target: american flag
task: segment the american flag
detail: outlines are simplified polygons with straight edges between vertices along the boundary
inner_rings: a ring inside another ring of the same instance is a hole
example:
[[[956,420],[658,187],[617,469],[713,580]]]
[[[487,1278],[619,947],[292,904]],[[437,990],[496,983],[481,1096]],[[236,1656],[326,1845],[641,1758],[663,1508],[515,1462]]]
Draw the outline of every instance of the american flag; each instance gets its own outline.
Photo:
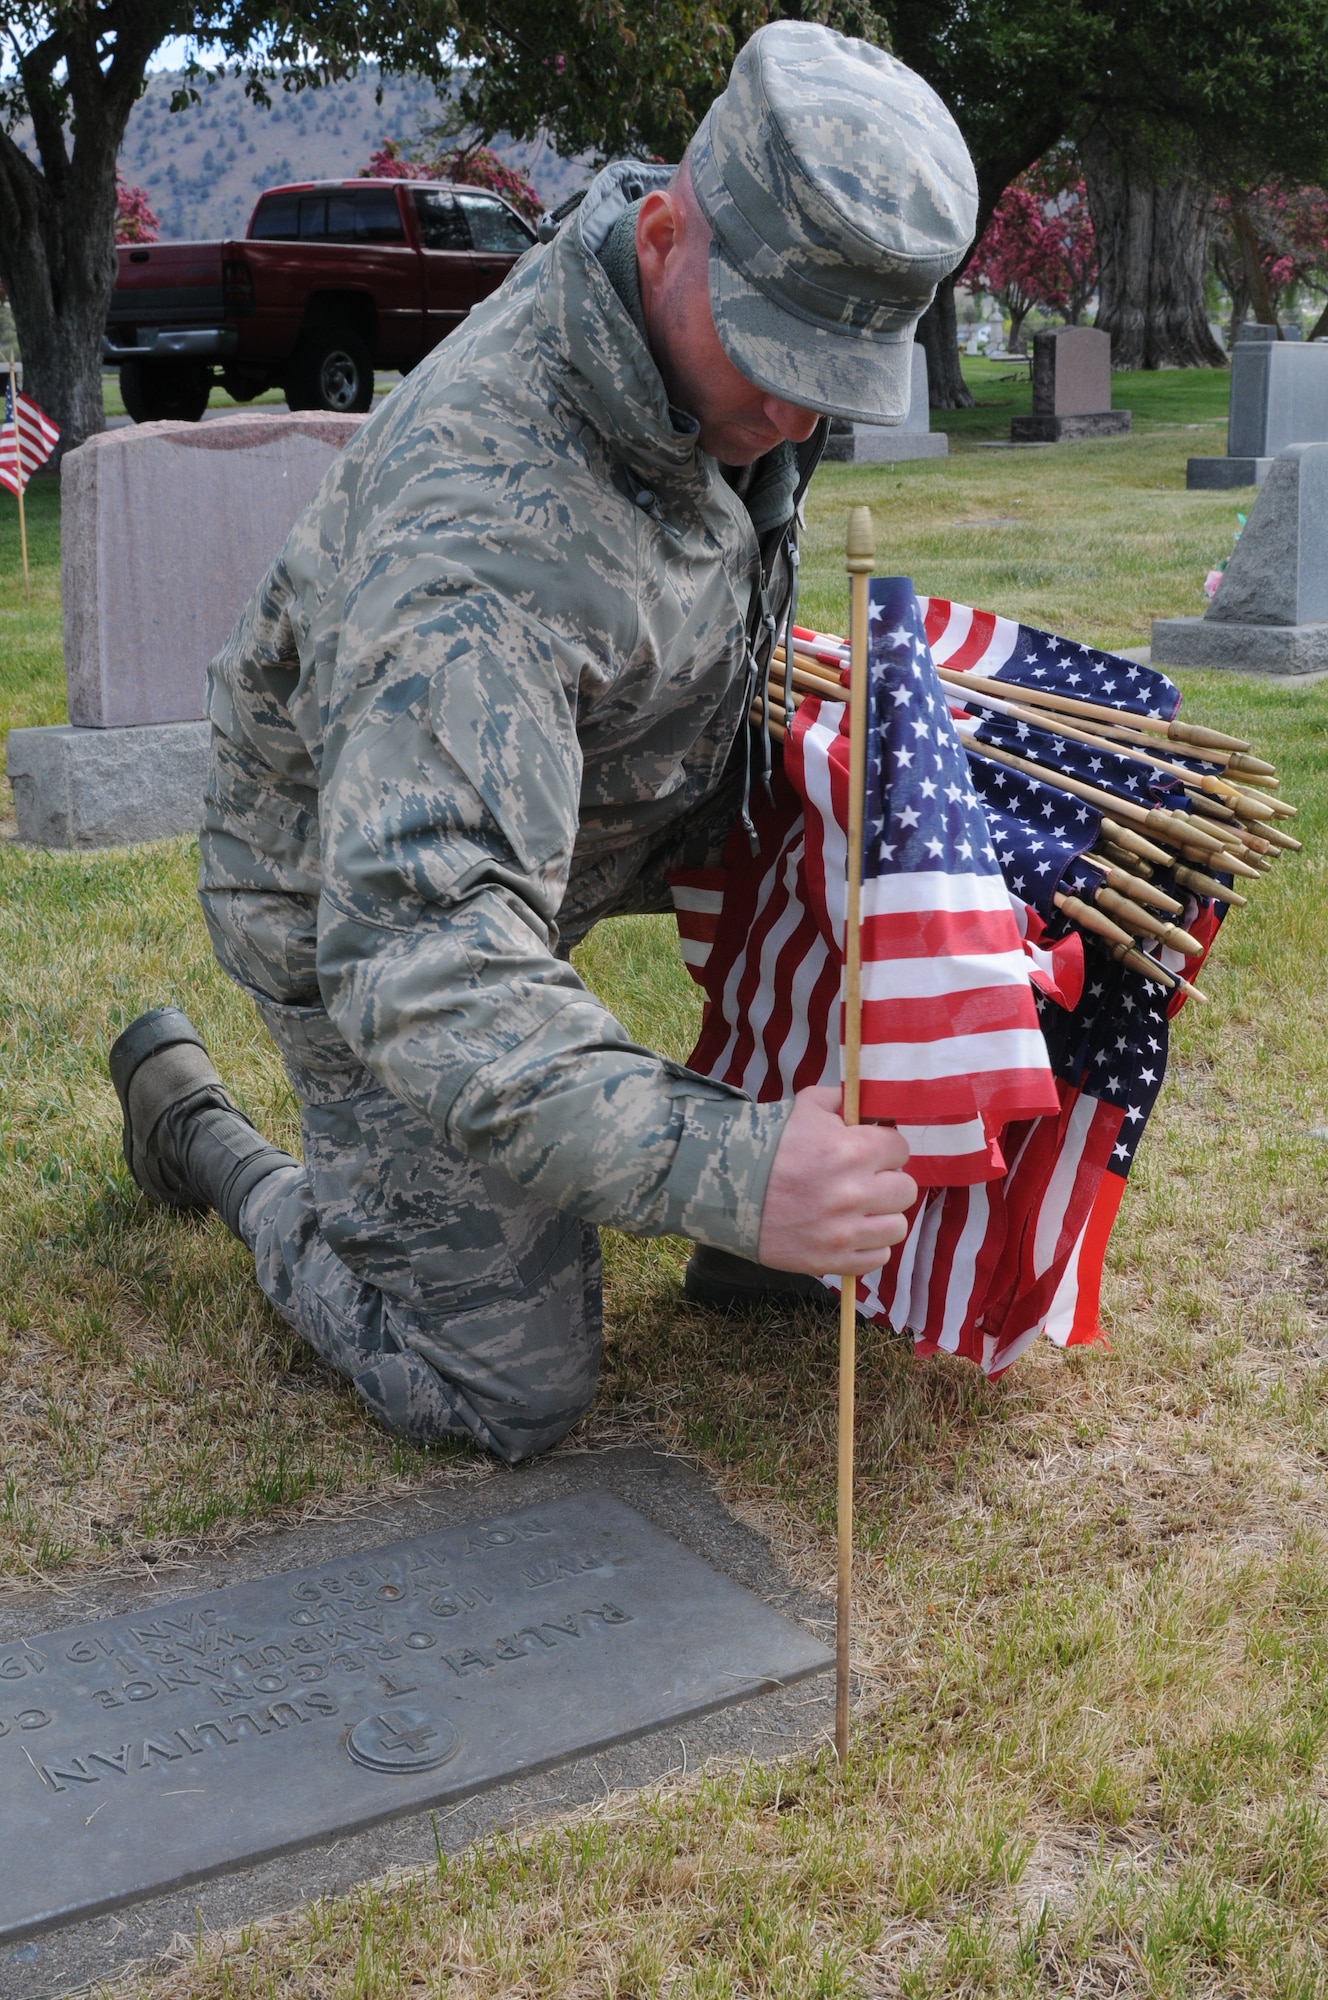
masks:
[[[905,1240],[887,1267],[858,1281],[859,1311],[913,1337],[919,1352],[954,1351],[997,1374],[1041,1331],[1063,1346],[1097,1339],[1102,1262],[1130,1163],[1166,1069],[1168,996],[1153,982],[1092,952],[1055,908],[1056,889],[1089,894],[1096,878],[1079,857],[1097,840],[1101,815],[1040,780],[965,756],[962,737],[984,728],[989,714],[937,680],[926,640],[972,672],[1085,694],[1132,712],[1171,716],[1180,701],[1173,684],[1155,671],[944,600],[915,599],[907,579],[872,580],[867,860],[864,882],[863,1115],[899,1123],[921,1191]],[[840,1077],[840,992],[847,820],[847,705],[813,696],[798,709],[771,796],[757,808],[758,857],[737,828],[718,869],[675,876],[673,890],[685,960],[707,995],[702,1031],[690,1063],[765,1102]],[[841,640],[807,632],[798,641],[836,667],[847,661]],[[1221,909],[1189,903],[1184,924],[1210,943]],[[1125,769],[1094,777],[1104,791],[1137,777],[1145,767],[1118,760]]]
[[[15,390],[12,373],[7,372],[5,378],[4,415],[0,430],[0,483],[19,496],[31,476],[50,456],[61,434],[35,403]]]
[[[1019,683],[1161,719],[1171,719],[1180,707],[1180,690],[1163,673],[1132,661],[999,616],[939,598],[920,599],[927,640],[936,666]]]

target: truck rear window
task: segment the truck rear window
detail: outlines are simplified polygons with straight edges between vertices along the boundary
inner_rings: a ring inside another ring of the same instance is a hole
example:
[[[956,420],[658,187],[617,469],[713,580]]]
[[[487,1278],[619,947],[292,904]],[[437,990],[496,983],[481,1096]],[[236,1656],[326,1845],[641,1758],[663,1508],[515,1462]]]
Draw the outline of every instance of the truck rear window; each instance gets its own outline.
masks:
[[[330,193],[273,194],[262,198],[250,229],[251,240],[314,240],[367,243],[405,243],[405,233],[394,189],[369,188],[361,190],[335,190]]]
[[[278,194],[264,197],[258,205],[250,229],[251,239],[272,240],[295,238],[299,234],[298,211],[298,198],[293,195]]]

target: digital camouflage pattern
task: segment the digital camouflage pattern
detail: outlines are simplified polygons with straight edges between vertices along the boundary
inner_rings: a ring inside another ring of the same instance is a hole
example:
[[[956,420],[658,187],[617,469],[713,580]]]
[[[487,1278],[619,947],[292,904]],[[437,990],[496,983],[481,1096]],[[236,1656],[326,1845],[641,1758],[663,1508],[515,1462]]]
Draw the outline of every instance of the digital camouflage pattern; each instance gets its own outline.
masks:
[[[259,1186],[242,1217],[265,1291],[394,1425],[418,1436],[467,1431],[511,1457],[552,1441],[590,1397],[598,1348],[597,1256],[585,1224],[673,1232],[753,1257],[767,1175],[789,1106],[758,1105],[635,1046],[565,962],[566,948],[609,912],[664,907],[667,871],[716,856],[741,797],[741,772],[725,771],[749,701],[748,627],[766,652],[774,632],[757,539],[745,503],[695,442],[695,422],[671,410],[649,353],[594,253],[631,197],[660,171],[629,164],[601,174],[581,210],[392,395],[334,464],[210,671],[212,752],[202,840],[202,906],[220,962],[256,998],[303,1103],[307,1170]]]
[[[747,378],[784,399],[829,415],[875,423],[900,423],[908,412],[914,327],[942,279],[957,265],[974,234],[978,197],[975,173],[964,140],[944,103],[921,78],[883,50],[809,22],[784,21],[761,28],[738,54],[725,92],[711,105],[687,153],[693,189],[712,232],[709,275],[713,318],[727,355]]]
[[[600,1350],[600,1264],[596,1229],[531,1197],[499,1171],[466,1159],[356,1062],[322,1008],[265,1005],[260,1009],[276,1035],[301,1104],[304,1168],[273,1173],[253,1190],[241,1217],[260,1283],[270,1300],[388,1427],[416,1442],[470,1437],[510,1463],[554,1444],[586,1409],[595,1390]]]

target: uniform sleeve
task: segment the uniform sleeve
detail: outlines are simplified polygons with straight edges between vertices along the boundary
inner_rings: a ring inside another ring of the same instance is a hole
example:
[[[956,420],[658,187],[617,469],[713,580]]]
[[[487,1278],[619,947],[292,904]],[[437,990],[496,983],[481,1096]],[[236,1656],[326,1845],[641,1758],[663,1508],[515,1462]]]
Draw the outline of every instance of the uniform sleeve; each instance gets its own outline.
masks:
[[[397,573],[392,608],[348,602],[327,729],[322,788],[323,878],[317,965],[323,1000],[340,1032],[379,1079],[465,1153],[496,1167],[550,1205],[639,1234],[677,1233],[754,1258],[767,1179],[789,1106],[760,1105],[639,1048],[554,952],[555,924],[576,838],[581,770],[575,711],[591,662],[496,594],[476,588],[404,591]]]

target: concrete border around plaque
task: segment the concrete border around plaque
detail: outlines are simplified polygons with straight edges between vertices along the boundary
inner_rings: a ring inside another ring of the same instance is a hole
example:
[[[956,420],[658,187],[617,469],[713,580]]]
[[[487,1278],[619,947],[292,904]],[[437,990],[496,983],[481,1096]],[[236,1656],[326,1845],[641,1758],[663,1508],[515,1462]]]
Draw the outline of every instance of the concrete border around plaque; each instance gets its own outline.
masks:
[[[11,785],[19,840],[48,849],[95,849],[172,838],[199,830],[212,726],[201,720],[109,728],[83,728],[65,724],[12,729],[7,737],[6,774]]]
[[[490,1831],[698,1766],[711,1754],[782,1754],[825,1734],[832,1713],[831,1654],[806,1626],[831,1636],[832,1610],[781,1579],[767,1547],[675,1459],[637,1449],[560,1458],[368,1507],[352,1522],[282,1532],[141,1584],[76,1581],[58,1604],[33,1591],[0,1602],[0,1710],[0,1824],[8,1818],[0,1880],[0,2000],[32,2000],[157,1957],[178,1932],[224,1928],[350,1888],[394,1865],[421,1865]],[[524,1688],[496,1724],[504,1683]],[[151,1805],[145,1831],[133,1798]]]

